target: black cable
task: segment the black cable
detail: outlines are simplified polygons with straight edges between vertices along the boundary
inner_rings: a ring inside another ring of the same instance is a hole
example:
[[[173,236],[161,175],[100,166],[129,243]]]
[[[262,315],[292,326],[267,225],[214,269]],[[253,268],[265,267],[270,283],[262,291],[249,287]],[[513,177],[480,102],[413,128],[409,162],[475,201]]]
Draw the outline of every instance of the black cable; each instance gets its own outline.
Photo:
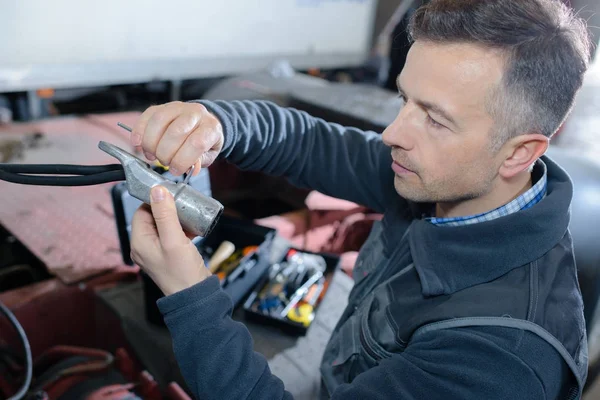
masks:
[[[8,172],[0,169],[0,180],[21,184],[48,186],[83,186],[100,184],[110,182],[125,180],[125,174],[123,170],[116,170],[81,176],[68,176],[64,177],[60,176],[37,176]]]
[[[123,166],[120,164],[96,165],[82,165],[60,164],[9,164],[5,163],[0,165],[0,171],[3,171],[11,173],[32,174],[43,174],[66,175],[87,175],[98,174],[112,171],[123,170]]]
[[[5,315],[18,333],[20,337],[25,352],[26,370],[26,377],[20,389],[12,396],[6,400],[19,400],[23,399],[29,389],[31,383],[33,372],[33,364],[31,350],[27,335],[15,316],[1,301],[0,303],[0,312]]]

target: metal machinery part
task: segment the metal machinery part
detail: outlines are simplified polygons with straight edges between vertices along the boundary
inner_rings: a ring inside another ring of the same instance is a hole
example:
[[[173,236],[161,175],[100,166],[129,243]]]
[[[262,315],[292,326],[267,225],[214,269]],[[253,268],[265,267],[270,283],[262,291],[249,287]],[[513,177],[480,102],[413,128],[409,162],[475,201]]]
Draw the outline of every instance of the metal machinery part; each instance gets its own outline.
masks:
[[[102,141],[99,144],[99,148],[120,161],[124,168],[128,191],[131,195],[147,204],[150,204],[150,192],[153,186],[161,185],[166,188],[174,197],[179,219],[184,229],[198,236],[205,237],[209,235],[223,211],[223,205],[215,199],[208,197],[197,191],[187,184],[187,180],[177,183],[169,180],[152,170],[148,164],[139,158],[112,144]],[[191,174],[186,177],[189,178]]]

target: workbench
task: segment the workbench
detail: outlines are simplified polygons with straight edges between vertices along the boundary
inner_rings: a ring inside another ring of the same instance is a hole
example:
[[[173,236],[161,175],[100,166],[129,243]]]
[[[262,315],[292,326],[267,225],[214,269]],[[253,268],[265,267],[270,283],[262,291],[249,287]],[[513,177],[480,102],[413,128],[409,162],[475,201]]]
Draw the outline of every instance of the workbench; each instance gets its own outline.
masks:
[[[125,266],[122,260],[110,194],[111,183],[79,187],[61,187],[21,185],[0,181],[0,224],[8,230],[42,262],[51,273],[68,285]],[[129,151],[134,151],[128,140],[128,133],[115,124],[119,121],[129,125],[135,123],[140,113],[131,112],[92,116],[51,118],[32,123],[17,123],[0,126],[0,162],[39,164],[72,164],[91,165],[114,164],[119,162],[98,148],[98,143],[102,140],[112,143]]]

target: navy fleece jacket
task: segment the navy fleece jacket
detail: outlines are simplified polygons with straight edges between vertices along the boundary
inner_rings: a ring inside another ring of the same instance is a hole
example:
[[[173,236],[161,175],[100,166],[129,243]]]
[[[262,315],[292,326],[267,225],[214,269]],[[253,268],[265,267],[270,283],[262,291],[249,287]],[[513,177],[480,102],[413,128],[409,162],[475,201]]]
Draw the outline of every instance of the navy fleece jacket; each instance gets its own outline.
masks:
[[[424,335],[416,342],[411,342],[403,353],[382,361],[376,372],[360,374],[351,384],[343,385],[333,394],[333,398],[342,399],[390,398],[399,399],[558,399],[564,379],[568,379],[569,371],[561,356],[548,344],[529,332],[493,327],[482,327],[457,330],[448,329]],[[270,174],[287,176],[294,184],[312,188],[333,196],[361,203],[381,212],[397,195],[392,187],[380,187],[381,180],[373,178],[373,174],[391,164],[389,150],[382,145],[380,135],[328,123],[300,111],[282,108],[267,102],[201,102],[220,119],[224,129],[225,141],[221,156],[243,169],[263,171]],[[251,337],[244,325],[231,319],[232,302],[220,288],[218,279],[214,276],[190,288],[159,300],[158,305],[172,336],[174,351],[187,384],[197,399],[291,399],[281,380],[272,374],[264,357],[254,351]]]

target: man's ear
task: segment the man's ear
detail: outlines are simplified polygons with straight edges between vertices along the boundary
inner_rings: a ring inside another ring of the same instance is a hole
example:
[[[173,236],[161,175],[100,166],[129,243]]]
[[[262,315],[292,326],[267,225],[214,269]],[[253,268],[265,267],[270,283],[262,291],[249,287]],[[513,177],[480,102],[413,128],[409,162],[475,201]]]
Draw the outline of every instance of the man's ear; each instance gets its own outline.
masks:
[[[549,138],[541,134],[524,134],[515,137],[508,141],[504,147],[506,150],[505,159],[500,168],[499,173],[502,177],[509,179],[527,169],[539,158],[546,152],[549,144]]]

